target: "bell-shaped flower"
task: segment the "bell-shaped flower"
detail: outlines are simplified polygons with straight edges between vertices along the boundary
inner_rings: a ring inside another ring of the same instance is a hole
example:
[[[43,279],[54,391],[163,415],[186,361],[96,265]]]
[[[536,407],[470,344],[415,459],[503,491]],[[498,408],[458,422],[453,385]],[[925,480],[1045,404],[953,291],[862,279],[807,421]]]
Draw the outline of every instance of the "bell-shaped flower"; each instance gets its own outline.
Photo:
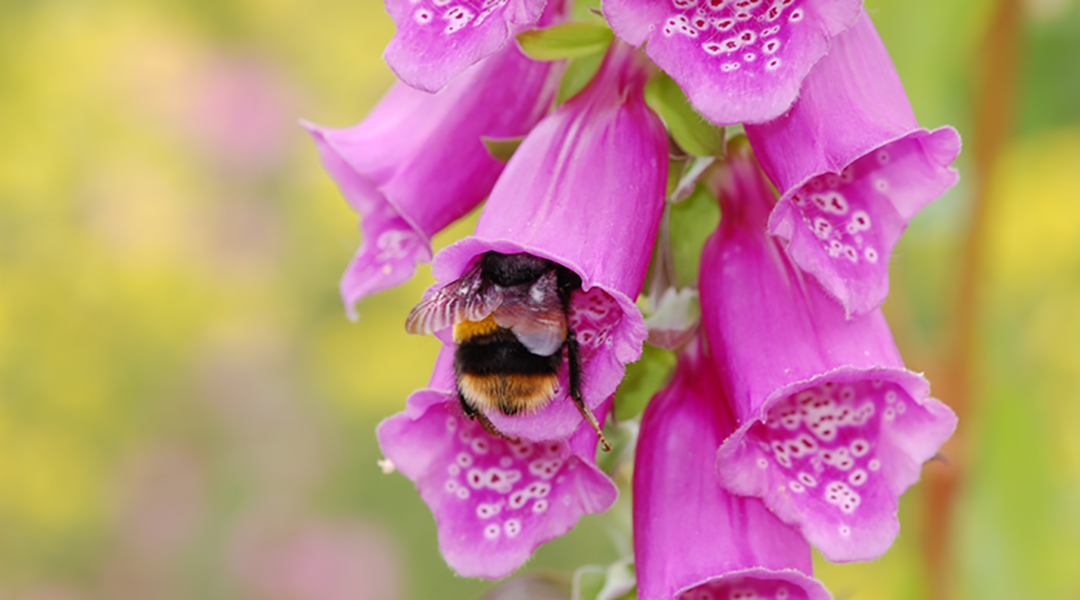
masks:
[[[386,7],[398,30],[384,52],[384,59],[399,78],[412,87],[429,92],[436,92],[469,67],[508,46],[516,46],[511,36],[532,27],[551,25],[566,18],[570,3],[566,0],[385,0]],[[513,91],[515,79],[507,78],[500,84]]]
[[[768,508],[783,521],[793,525],[831,561],[872,560],[886,551],[898,533],[898,497],[919,478],[922,463],[933,457],[955,428],[958,419],[948,407],[929,396],[929,383],[920,375],[906,370],[880,308],[850,320],[814,279],[808,278],[793,265],[778,242],[765,232],[765,222],[777,198],[745,146],[730,152],[729,163],[708,180],[722,202],[723,221],[703,251],[700,288],[704,325],[727,396],[740,426],[719,448],[717,464],[720,483],[732,493],[761,497]]]
[[[569,439],[537,443],[525,441],[512,442],[486,433],[479,424],[464,417],[457,403],[452,370],[437,367],[429,388],[415,392],[408,399],[405,411],[382,421],[376,432],[382,452],[397,470],[412,480],[436,519],[440,549],[446,561],[459,575],[497,579],[508,575],[525,562],[539,545],[568,532],[582,515],[604,511],[616,500],[617,488],[595,464],[597,438],[591,427],[584,423]],[[446,348],[437,360],[440,367],[449,367],[454,353]]]
[[[636,451],[633,485],[634,542],[638,592],[640,600],[695,600],[741,598],[823,600],[833,597],[813,576],[810,546],[795,529],[777,519],[758,498],[734,496],[721,487],[715,477],[715,450],[735,429],[735,423],[710,356],[699,336],[682,353],[672,382],[651,401],[644,415]]]
[[[360,124],[346,129],[330,129],[304,123],[316,142],[325,169],[333,178],[352,208],[362,216],[363,242],[341,280],[340,290],[351,318],[356,318],[355,303],[365,296],[403,283],[413,275],[417,263],[431,261],[431,237],[478,205],[487,196],[505,165],[488,152],[481,138],[522,137],[550,110],[562,71],[555,63],[532,61],[512,45],[470,69],[438,94],[427,94],[398,82]]]
[[[561,265],[581,278],[580,289],[573,292],[567,311],[568,330],[576,336],[584,402],[592,410],[613,394],[625,372],[625,364],[639,359],[647,329],[635,302],[644,282],[663,207],[668,164],[667,136],[662,122],[647,106],[642,92],[651,67],[635,49],[615,41],[592,83],[538,124],[512,156],[483,209],[474,234],[441,251],[433,261],[433,274],[440,283],[428,291],[427,298],[471,272],[485,253],[528,254]],[[506,435],[535,441],[565,439],[579,427],[582,417],[570,396],[568,359],[562,361],[553,397],[540,408],[509,415],[496,411],[483,411],[495,428]],[[479,321],[491,314],[498,304],[493,304],[467,320]],[[433,331],[445,330],[454,322],[444,322],[428,328]]]
[[[861,4],[860,0],[605,0],[603,10],[616,36],[636,46],[647,42],[645,49],[651,59],[682,87],[694,107],[710,120],[720,125],[763,122],[778,117],[788,109],[799,93],[800,85],[815,63],[829,52],[831,40],[854,23]]]
[[[782,239],[792,259],[803,270],[816,277],[827,292],[843,304],[848,315],[865,314],[881,305],[888,292],[888,265],[891,252],[912,217],[958,181],[957,172],[949,167],[961,149],[958,134],[950,126],[931,131],[920,128],[886,49],[869,17],[863,11],[855,25],[835,39],[831,51],[812,69],[792,110],[772,122],[746,127],[746,133],[764,170],[782,195],[769,221],[769,231]]]

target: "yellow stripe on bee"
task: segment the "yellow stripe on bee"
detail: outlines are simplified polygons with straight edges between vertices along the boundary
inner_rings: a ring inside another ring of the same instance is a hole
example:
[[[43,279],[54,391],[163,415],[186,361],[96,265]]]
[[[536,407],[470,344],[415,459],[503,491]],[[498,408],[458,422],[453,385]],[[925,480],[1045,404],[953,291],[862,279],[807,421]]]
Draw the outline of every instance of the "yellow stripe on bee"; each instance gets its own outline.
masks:
[[[477,337],[492,333],[499,329],[494,319],[493,315],[490,315],[482,320],[477,322],[471,321],[463,321],[456,323],[453,328],[453,339],[456,344],[460,344],[464,341]]]

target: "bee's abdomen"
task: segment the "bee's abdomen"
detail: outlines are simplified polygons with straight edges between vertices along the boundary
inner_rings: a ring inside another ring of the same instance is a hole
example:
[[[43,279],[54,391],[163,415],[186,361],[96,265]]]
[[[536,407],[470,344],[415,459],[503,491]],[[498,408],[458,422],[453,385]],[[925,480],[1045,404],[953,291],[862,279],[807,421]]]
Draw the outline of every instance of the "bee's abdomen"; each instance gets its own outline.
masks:
[[[459,372],[467,372],[481,375],[495,373],[538,374],[556,374],[563,355],[558,352],[550,356],[540,356],[532,353],[516,339],[512,332],[504,328],[493,333],[472,337],[460,343],[455,354],[455,369]]]
[[[550,356],[539,356],[528,351],[509,330],[499,328],[494,332],[472,337],[462,341],[456,350],[454,363],[459,393],[466,402],[478,409],[498,410],[509,415],[537,410],[550,400],[558,383],[558,369],[562,360],[562,353],[558,352]]]

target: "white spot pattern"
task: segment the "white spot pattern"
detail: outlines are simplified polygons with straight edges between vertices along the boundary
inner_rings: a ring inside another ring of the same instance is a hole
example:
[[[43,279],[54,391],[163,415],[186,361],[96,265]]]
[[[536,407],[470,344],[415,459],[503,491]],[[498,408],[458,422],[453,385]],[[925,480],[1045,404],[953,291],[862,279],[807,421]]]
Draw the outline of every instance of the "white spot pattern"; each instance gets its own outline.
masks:
[[[734,73],[754,63],[762,54],[773,55],[785,47],[793,34],[792,29],[804,17],[804,9],[796,6],[803,0],[780,0],[770,3],[764,0],[670,0],[673,12],[662,22],[661,30],[663,37],[675,39],[683,38],[702,50],[707,56],[722,58],[719,66],[722,73]],[[753,70],[773,73],[782,65],[781,58],[773,57]],[[764,43],[758,41],[768,37],[774,38]],[[786,14],[788,19],[781,19]]]
[[[742,577],[742,578],[714,580],[684,592],[678,600],[807,600],[808,596],[805,590],[782,579],[761,579],[753,577]]]
[[[439,15],[444,25],[442,33],[449,36],[463,29],[467,26],[479,27],[494,14],[502,10],[509,0],[413,0],[412,4],[421,4],[413,12],[414,21],[421,26],[427,26],[437,21],[434,16]]]
[[[770,468],[779,469],[776,475],[769,475],[779,485],[785,485],[793,494],[805,494],[798,502],[815,504],[841,518],[857,513],[866,495],[885,484],[879,473],[883,464],[877,455],[880,433],[908,411],[911,400],[906,391],[898,384],[876,380],[841,384],[831,382],[798,392],[778,402],[769,411],[766,422],[753,426],[748,433],[748,447],[759,453],[755,461],[759,468],[764,460]]]
[[[477,534],[484,540],[495,542],[501,539],[512,539],[528,529],[535,519],[544,518],[551,509],[550,496],[557,485],[568,485],[568,490],[576,488],[572,474],[581,461],[577,456],[570,454],[565,442],[532,443],[523,441],[513,443],[488,436],[475,422],[451,417],[446,420],[447,437],[456,447],[451,459],[445,467],[448,477],[442,486],[445,493],[456,502],[465,502],[470,515],[474,515]],[[564,498],[565,506],[573,503],[568,493]]]

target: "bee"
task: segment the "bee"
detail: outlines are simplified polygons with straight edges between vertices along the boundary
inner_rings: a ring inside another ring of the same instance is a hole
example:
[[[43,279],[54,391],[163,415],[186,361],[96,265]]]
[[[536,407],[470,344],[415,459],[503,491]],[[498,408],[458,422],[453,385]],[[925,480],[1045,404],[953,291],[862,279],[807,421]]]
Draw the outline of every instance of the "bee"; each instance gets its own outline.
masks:
[[[508,416],[540,410],[554,397],[559,387],[559,371],[565,356],[568,364],[569,395],[584,418],[596,431],[604,448],[610,450],[597,420],[585,403],[581,390],[581,370],[578,341],[569,326],[568,314],[572,293],[581,288],[581,279],[577,274],[558,264],[526,253],[506,254],[486,252],[465,274],[422,301],[409,313],[405,329],[412,334],[429,334],[452,326],[455,344],[454,367],[458,397],[463,411],[468,418],[477,420],[488,433],[508,440],[486,416],[485,411],[498,411]]]

